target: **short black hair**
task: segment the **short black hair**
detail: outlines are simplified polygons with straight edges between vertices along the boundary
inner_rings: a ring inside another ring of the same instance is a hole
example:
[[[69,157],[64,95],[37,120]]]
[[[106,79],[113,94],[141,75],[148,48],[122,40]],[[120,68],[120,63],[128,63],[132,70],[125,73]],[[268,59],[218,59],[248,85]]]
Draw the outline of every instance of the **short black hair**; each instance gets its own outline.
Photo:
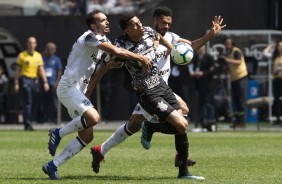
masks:
[[[103,13],[102,12],[98,10],[95,10],[87,14],[86,18],[85,22],[86,20],[86,24],[89,29],[91,29],[90,25],[93,24],[97,23],[96,22],[95,15],[99,13]]]
[[[173,15],[173,11],[169,8],[165,6],[159,6],[161,7],[157,7],[154,12],[153,14],[153,18],[155,17],[159,17],[163,15],[165,16],[169,16],[172,17]]]
[[[122,15],[119,21],[119,25],[122,30],[123,30],[127,27],[129,20],[130,20],[137,15],[133,13],[130,13]]]

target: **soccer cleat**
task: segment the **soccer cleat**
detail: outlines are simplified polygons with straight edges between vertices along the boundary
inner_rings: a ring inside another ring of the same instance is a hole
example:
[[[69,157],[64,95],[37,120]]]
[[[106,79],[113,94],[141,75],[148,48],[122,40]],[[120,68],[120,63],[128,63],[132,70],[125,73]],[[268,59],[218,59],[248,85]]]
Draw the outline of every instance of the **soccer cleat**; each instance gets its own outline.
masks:
[[[179,174],[177,178],[179,179],[183,179],[196,180],[202,180],[202,181],[206,179],[202,176],[195,176],[190,173],[186,174],[188,175],[179,176]]]
[[[48,175],[51,180],[59,180],[59,176],[57,172],[58,171],[56,166],[54,165],[53,161],[49,161],[51,162],[45,164],[45,165],[42,166],[42,171],[43,169],[44,173]]]
[[[193,166],[196,164],[196,161],[191,159],[190,158],[189,156],[187,159],[187,165],[188,167]],[[175,167],[179,167],[180,163],[179,165],[178,154],[176,154],[175,159]]]
[[[90,148],[90,152],[92,155],[93,160],[92,161],[92,168],[95,173],[99,173],[100,166],[100,162],[105,159],[104,158],[104,157],[101,153],[101,145],[97,145],[99,146],[95,146]]]
[[[53,156],[55,155],[56,151],[57,148],[60,142],[61,138],[59,135],[59,130],[61,129],[57,128],[59,129],[55,128],[53,128],[49,130],[49,140],[48,145],[49,153]]]
[[[141,142],[143,147],[147,150],[149,150],[151,146],[151,141],[153,133],[152,135],[147,129],[145,123],[145,121],[142,121],[141,125],[142,131]]]

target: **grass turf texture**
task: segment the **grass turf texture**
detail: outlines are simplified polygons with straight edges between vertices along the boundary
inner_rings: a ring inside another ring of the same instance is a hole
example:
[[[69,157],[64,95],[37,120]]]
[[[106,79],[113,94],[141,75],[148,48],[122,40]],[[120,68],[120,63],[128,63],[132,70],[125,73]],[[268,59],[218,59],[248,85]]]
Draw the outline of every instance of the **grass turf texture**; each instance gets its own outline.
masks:
[[[281,183],[282,179],[282,157],[281,159],[282,148],[281,144],[282,136],[281,132],[234,132],[200,133],[193,133],[189,132],[190,148],[190,154],[192,158],[198,160],[196,165],[189,170],[194,174],[203,176],[207,179],[204,181],[181,180],[177,179],[178,169],[174,167],[174,157],[175,153],[173,136],[160,134],[154,134],[153,138],[152,147],[149,151],[144,150],[140,143],[140,133],[133,136],[119,146],[110,151],[106,156],[105,162],[101,164],[100,173],[96,174],[92,171],[91,164],[91,156],[89,152],[90,144],[75,157],[59,167],[59,174],[62,180],[57,183],[81,183],[86,184],[101,183],[105,184],[110,183],[173,183],[221,183],[223,184],[234,183],[260,184]],[[14,130],[16,131],[0,131],[0,183],[29,183],[54,183],[41,171],[41,166],[46,162],[52,159],[48,152],[47,146],[48,136],[48,131],[43,131],[27,132]],[[112,131],[96,131],[94,135],[95,139],[90,145],[99,144],[111,135]],[[59,146],[57,153],[70,141],[75,134],[64,137]]]

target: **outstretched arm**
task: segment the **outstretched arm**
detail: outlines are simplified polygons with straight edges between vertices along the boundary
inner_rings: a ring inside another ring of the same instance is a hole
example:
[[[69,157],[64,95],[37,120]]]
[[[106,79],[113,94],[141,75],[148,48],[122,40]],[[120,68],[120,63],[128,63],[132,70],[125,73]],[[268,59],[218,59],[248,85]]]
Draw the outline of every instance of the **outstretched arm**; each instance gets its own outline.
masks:
[[[220,16],[215,16],[211,26],[210,30],[207,34],[200,38],[191,42],[192,44],[191,43],[193,50],[197,50],[207,43],[208,41],[216,35],[225,27],[226,27],[226,25],[222,25],[223,21],[223,18],[219,15]]]
[[[119,58],[128,59],[139,61],[143,64],[143,66],[147,72],[148,71],[152,68],[152,65],[150,59],[148,57],[137,54],[136,54],[125,49],[119,48],[115,46],[108,42],[104,42],[96,47],[106,52],[114,55]]]

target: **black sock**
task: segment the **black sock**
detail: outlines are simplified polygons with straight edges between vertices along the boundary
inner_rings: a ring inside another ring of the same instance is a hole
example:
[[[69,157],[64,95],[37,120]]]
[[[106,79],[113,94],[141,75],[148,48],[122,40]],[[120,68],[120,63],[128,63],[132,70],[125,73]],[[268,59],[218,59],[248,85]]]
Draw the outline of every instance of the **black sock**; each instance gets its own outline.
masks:
[[[189,148],[188,140],[186,132],[185,134],[181,134],[175,135],[175,143],[176,149],[178,153],[179,167],[179,173],[178,175],[179,177],[184,176],[188,174],[187,160],[188,154],[188,146]]]
[[[149,132],[152,133],[158,132],[166,134],[178,134],[178,131],[171,125],[167,122],[161,123],[152,123],[147,121],[145,124],[146,127]]]

